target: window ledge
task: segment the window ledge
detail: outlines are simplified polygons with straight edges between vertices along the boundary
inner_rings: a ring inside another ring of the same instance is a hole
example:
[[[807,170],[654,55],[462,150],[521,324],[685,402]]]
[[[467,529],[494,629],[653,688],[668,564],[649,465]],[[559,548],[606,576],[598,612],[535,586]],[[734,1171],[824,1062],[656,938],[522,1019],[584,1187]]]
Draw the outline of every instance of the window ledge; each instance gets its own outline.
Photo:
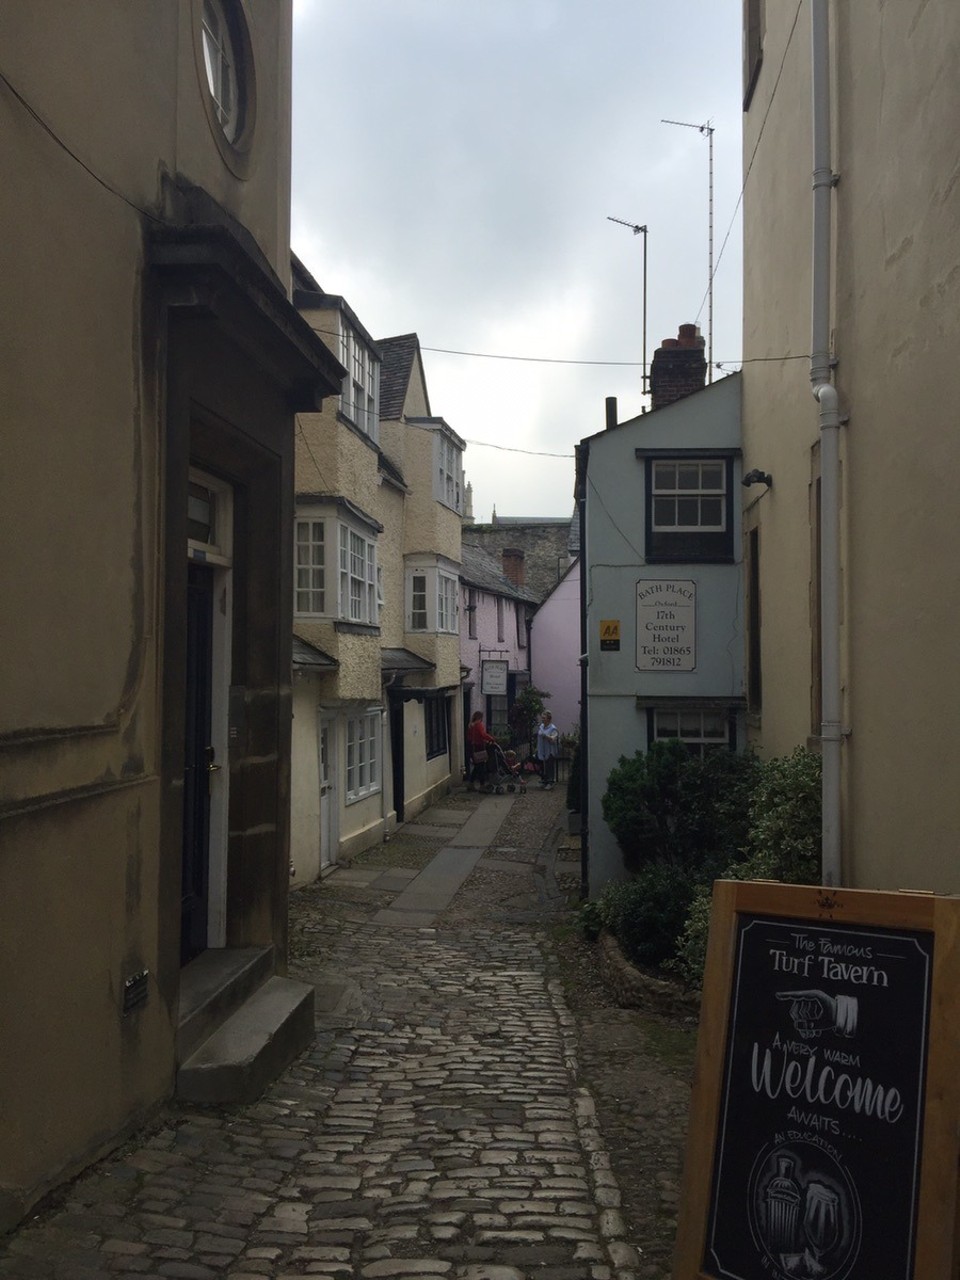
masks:
[[[378,784],[377,786],[358,794],[348,794],[345,799],[345,805],[349,807],[351,805],[365,800],[382,792],[382,787]]]
[[[348,429],[372,449],[379,454],[379,444],[375,437],[368,433],[358,424],[341,411],[343,410],[338,409],[336,415],[337,421]]]
[[[345,634],[368,635],[379,637],[381,633],[381,629],[379,625],[371,624],[366,624],[343,620],[337,620],[334,625],[336,632]]]
[[[696,556],[692,555],[677,556],[659,555],[646,555],[644,563],[648,565],[663,564],[681,565],[686,564],[725,564],[734,565],[739,563],[732,554],[723,556],[713,555]]]

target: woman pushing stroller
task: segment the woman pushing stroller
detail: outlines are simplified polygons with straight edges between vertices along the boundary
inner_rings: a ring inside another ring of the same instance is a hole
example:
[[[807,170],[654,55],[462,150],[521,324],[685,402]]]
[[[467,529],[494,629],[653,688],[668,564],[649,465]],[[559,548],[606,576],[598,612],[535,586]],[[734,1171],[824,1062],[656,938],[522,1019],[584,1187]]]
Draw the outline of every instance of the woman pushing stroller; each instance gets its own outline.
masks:
[[[472,789],[481,790],[486,782],[489,757],[489,747],[497,741],[485,728],[482,711],[478,710],[473,713],[466,735],[470,762],[469,785]]]

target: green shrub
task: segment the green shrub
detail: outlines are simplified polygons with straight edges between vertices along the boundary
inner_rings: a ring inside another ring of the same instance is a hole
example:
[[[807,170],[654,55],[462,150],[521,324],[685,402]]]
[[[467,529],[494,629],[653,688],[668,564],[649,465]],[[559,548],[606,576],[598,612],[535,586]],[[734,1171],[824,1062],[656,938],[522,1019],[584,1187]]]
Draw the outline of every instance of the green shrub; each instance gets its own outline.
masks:
[[[821,756],[799,747],[791,755],[760,763],[749,802],[748,827],[744,859],[726,867],[719,879],[771,879],[789,883],[820,883],[821,876]],[[678,942],[676,956],[666,964],[692,984],[701,984],[705,960],[712,892],[710,883],[697,887]]]
[[[549,692],[541,690],[530,683],[521,688],[509,710],[507,716],[514,745],[531,742],[535,727],[546,705],[545,700],[550,697]]]
[[[633,963],[649,967],[660,967],[675,953],[678,935],[682,929],[695,887],[694,883],[682,866],[668,862],[655,862],[645,866],[628,880],[608,885],[599,899],[599,913],[602,924],[617,940],[624,955]]]
[[[699,868],[712,877],[721,868],[742,857],[748,829],[748,804],[760,765],[753,753],[712,752],[702,759],[691,755],[679,740],[653,742],[648,752],[637,752],[631,760],[623,756],[608,778],[607,790],[602,799],[602,814],[619,844],[628,870],[633,872],[655,861],[681,862],[691,869]]]
[[[578,814],[581,809],[580,746],[579,740],[575,740],[570,760],[568,780],[566,790],[566,808]]]
[[[712,885],[701,885],[696,888],[684,923],[676,941],[675,955],[665,962],[665,968],[677,972],[687,983],[698,987],[702,984],[710,920]]]
[[[585,937],[590,941],[595,941],[607,923],[602,899],[592,899],[583,903],[578,912],[578,922]]]
[[[654,861],[676,857],[684,842],[683,775],[690,758],[680,741],[654,742],[648,752],[637,752],[633,758],[622,757],[609,776],[606,790],[601,802],[603,816],[620,846],[627,869],[632,872]]]
[[[821,879],[821,787],[822,769],[820,756],[799,746],[790,756],[771,759],[762,765],[757,783],[752,794],[746,868],[750,873],[740,878],[770,878],[792,883],[819,884]]]

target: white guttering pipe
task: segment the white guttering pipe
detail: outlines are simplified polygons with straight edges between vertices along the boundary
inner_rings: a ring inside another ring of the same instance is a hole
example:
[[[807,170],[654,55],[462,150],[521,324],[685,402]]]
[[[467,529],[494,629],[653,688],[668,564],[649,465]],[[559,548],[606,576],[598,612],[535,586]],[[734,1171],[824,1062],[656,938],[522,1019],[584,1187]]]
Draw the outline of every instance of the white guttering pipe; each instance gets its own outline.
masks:
[[[822,874],[824,886],[840,885],[842,874],[840,826],[841,741],[840,631],[839,448],[840,421],[837,392],[831,381],[830,326],[832,189],[836,183],[831,162],[829,0],[811,0],[813,144],[812,328],[810,379],[813,393],[819,405],[821,485],[820,546],[821,646]]]

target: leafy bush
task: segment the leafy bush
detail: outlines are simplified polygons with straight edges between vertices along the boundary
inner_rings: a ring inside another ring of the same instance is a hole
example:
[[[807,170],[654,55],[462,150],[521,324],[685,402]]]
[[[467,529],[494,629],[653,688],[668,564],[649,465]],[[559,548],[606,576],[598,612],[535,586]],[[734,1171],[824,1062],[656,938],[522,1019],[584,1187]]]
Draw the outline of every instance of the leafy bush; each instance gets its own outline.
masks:
[[[574,744],[570,760],[569,772],[566,790],[566,808],[578,814],[581,810],[580,744],[578,739]]]
[[[539,719],[546,705],[545,700],[551,696],[548,692],[539,689],[530,683],[521,688],[508,712],[508,720],[515,745],[524,742],[529,743],[532,737],[534,726]]]
[[[748,804],[760,764],[752,753],[712,752],[702,759],[691,755],[679,740],[653,742],[648,752],[637,752],[631,760],[623,756],[608,778],[607,790],[602,799],[602,814],[621,848],[627,869],[633,872],[655,861],[676,862],[714,872],[741,856],[748,829]]]
[[[726,867],[719,879],[772,879],[790,883],[819,884],[821,877],[821,757],[803,748],[797,748],[790,756],[772,759],[760,765],[750,799],[745,858]],[[702,980],[709,926],[712,889],[710,884],[702,884],[696,889],[684,927],[679,937],[676,956],[667,965],[692,983],[699,984]]]
[[[607,885],[600,898],[581,907],[581,923],[587,936],[595,938],[603,927],[616,938],[624,955],[632,962],[643,966],[658,967],[675,954],[677,937],[683,926],[695,887],[694,882],[680,865],[667,862],[655,862],[645,866],[628,880]]]
[[[821,756],[798,746],[790,756],[771,759],[763,764],[751,798],[747,860],[743,868],[750,873],[739,878],[771,878],[793,883],[820,883],[822,873],[821,860],[821,789],[822,767]]]

